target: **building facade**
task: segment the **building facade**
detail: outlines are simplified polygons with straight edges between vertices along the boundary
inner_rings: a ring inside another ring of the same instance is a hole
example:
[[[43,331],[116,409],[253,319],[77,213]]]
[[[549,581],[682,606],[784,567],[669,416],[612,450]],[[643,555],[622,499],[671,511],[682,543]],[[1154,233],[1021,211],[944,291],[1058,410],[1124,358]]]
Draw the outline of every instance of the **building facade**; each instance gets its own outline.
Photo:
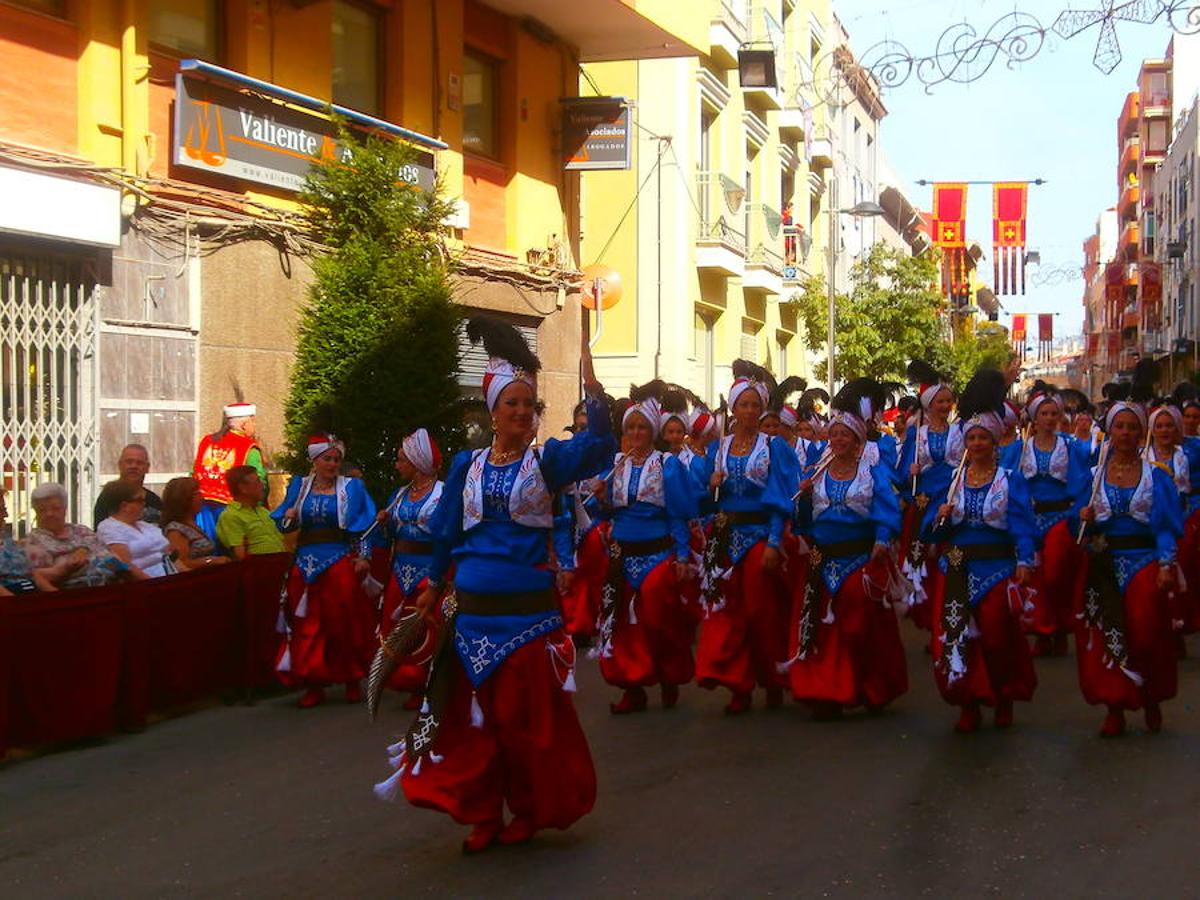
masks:
[[[556,5],[528,0],[410,0],[282,2],[259,0],[17,0],[0,3],[0,207],[0,303],[14,312],[0,324],[5,444],[0,450],[13,518],[29,519],[28,494],[40,481],[61,480],[71,491],[73,512],[89,508],[98,485],[112,476],[120,446],[133,440],[150,448],[153,485],[189,471],[197,438],[218,425],[221,406],[240,394],[258,403],[260,433],[268,454],[280,449],[296,322],[311,279],[295,197],[301,170],[329,149],[326,103],[337,104],[353,125],[408,141],[424,154],[418,184],[438,178],[458,211],[446,224],[461,302],[496,312],[525,329],[542,354],[550,419],[565,419],[578,394],[580,178],[563,167],[561,98],[578,95],[580,62],[706,53],[708,22],[697,25],[680,4],[604,0]],[[476,388],[478,369],[469,358],[463,382]]]

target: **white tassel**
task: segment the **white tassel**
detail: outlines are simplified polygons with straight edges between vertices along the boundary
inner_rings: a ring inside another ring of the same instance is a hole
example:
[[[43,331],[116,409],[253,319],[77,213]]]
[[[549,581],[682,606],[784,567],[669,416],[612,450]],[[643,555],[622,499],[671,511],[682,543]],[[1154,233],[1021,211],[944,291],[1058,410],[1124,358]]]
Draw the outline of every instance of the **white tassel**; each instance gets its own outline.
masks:
[[[420,714],[426,715],[430,713],[430,707],[429,702],[427,696],[423,701],[420,710]]]
[[[834,624],[835,620],[835,615],[833,609],[833,602],[831,598],[825,614],[822,620],[822,624]]]
[[[279,672],[291,672],[290,647],[286,647],[278,665],[276,670]]]
[[[295,614],[299,618],[303,618],[307,616],[308,596],[308,587],[306,585],[298,603]]]
[[[478,729],[482,729],[484,724],[484,717],[483,712],[478,702],[477,694],[473,691],[471,701],[470,718],[472,727]]]
[[[1124,666],[1120,666],[1121,670],[1133,683],[1139,687],[1144,686],[1144,678],[1138,673]]]
[[[428,755],[430,761],[435,764],[440,764],[444,760],[444,756],[435,753],[431,751]]]
[[[378,783],[373,787],[373,791],[376,797],[385,802],[394,802],[398,796],[400,784],[405,770],[402,766],[394,772],[389,778],[382,782]]]
[[[390,756],[394,756],[403,752],[406,747],[406,741],[403,739],[392,744],[387,747],[387,754]]]
[[[287,619],[284,610],[280,608],[277,619],[276,632],[280,634],[287,634]]]
[[[423,757],[418,756],[418,757],[414,765],[413,765],[411,773],[413,777],[417,777],[420,775],[423,759]]]
[[[399,768],[404,765],[405,753],[403,752],[395,755],[389,756],[388,760],[390,765],[394,768]]]
[[[574,693],[577,691],[577,687],[573,668],[567,670],[568,672],[566,678],[563,683],[562,689],[567,692]]]
[[[636,594],[630,600],[628,608],[628,623],[631,625],[637,625],[638,621],[635,608]]]

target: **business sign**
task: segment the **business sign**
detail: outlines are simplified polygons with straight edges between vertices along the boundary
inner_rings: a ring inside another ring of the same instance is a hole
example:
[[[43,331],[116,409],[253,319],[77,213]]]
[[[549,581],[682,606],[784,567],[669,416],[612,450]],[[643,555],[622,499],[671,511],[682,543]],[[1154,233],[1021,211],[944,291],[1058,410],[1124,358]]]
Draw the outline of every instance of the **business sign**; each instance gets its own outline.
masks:
[[[309,168],[315,163],[348,162],[351,152],[337,140],[335,124],[331,120],[254,94],[243,93],[211,82],[180,76],[176,77],[174,161],[178,165],[291,191],[301,191]],[[431,191],[436,179],[434,155],[421,149],[413,162],[398,173],[399,180]]]
[[[563,99],[563,154],[566,170],[626,170],[632,168],[631,109],[625,98],[608,97]]]

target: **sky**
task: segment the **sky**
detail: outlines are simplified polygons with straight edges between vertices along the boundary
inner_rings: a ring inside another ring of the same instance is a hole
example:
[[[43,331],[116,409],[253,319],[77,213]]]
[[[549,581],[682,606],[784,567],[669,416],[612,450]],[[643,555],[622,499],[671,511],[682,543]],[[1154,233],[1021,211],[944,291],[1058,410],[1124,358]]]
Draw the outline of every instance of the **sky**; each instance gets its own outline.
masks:
[[[1028,248],[1040,252],[1043,271],[1082,265],[1082,243],[1094,230],[1098,212],[1117,203],[1117,122],[1126,94],[1134,89],[1142,58],[1163,58],[1172,33],[1166,24],[1116,23],[1123,61],[1107,76],[1092,65],[1099,30],[1094,27],[1067,42],[1052,35],[1035,58],[1010,69],[999,59],[981,79],[966,85],[946,83],[927,90],[915,77],[883,94],[889,113],[881,124],[881,144],[896,174],[907,182],[918,207],[930,209],[932,188],[915,184],[920,178],[932,181],[1046,179],[1046,185],[1029,187]],[[914,56],[931,55],[943,30],[957,23],[969,22],[981,33],[1002,16],[1015,10],[1036,16],[1047,28],[1068,4],[1065,0],[833,0],[835,10],[850,35],[851,47],[859,58],[869,57],[868,49],[884,39],[902,42]],[[1009,312],[1054,313],[1056,337],[1080,333],[1083,315],[1081,277],[1027,288],[1027,295],[1000,299]],[[991,188],[982,184],[969,188],[967,236],[985,247],[984,279],[991,282]],[[1104,0],[1072,0],[1074,9],[1103,8]]]

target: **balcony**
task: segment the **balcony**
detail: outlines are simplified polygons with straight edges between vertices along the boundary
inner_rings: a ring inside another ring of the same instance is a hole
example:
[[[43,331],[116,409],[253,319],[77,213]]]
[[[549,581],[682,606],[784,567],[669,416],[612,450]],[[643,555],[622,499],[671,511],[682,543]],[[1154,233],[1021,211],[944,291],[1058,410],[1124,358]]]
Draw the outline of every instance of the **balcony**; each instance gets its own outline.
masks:
[[[743,113],[743,123],[745,130],[747,143],[760,151],[769,140],[770,132],[764,114],[757,110],[748,107]]]
[[[716,12],[710,24],[710,56],[718,65],[728,69],[736,69],[738,48],[748,40],[747,19],[747,0],[719,0],[716,4]]]
[[[794,53],[785,58],[782,86],[782,108],[778,117],[778,127],[784,140],[798,140],[803,137],[806,130],[804,110],[805,102],[805,93],[812,91],[813,79],[811,66],[804,54]]]
[[[1127,95],[1118,123],[1118,142],[1119,146],[1125,139],[1138,135],[1139,130],[1139,123],[1141,110],[1140,95],[1136,90]]]
[[[808,264],[813,249],[811,236],[799,225],[783,225],[784,259],[782,278],[784,287],[798,287],[812,274]]]
[[[780,213],[765,204],[756,203],[748,205],[746,218],[749,250],[746,259],[742,285],[745,291],[768,295],[780,295],[783,289],[782,279],[784,266],[784,241],[782,235],[782,221]]]
[[[1141,159],[1141,145],[1139,137],[1135,136],[1125,139],[1119,163],[1119,176],[1124,180],[1130,173],[1137,174]]]
[[[1132,330],[1136,331],[1140,323],[1140,313],[1135,306],[1126,308],[1121,317],[1121,330],[1124,331]]]
[[[1136,218],[1137,212],[1137,205],[1140,199],[1140,188],[1138,184],[1131,184],[1127,180],[1125,186],[1121,193],[1118,206],[1118,212],[1119,218],[1123,220],[1131,218]]]
[[[698,269],[730,277],[743,276],[746,266],[746,235],[732,224],[744,225],[745,219],[742,207],[745,196],[745,190],[734,180],[715,172],[700,172],[697,176],[697,191],[700,210],[700,218],[696,240],[696,264]]]
[[[1120,245],[1124,249],[1126,256],[1126,260],[1131,262],[1137,260],[1140,240],[1140,227],[1137,221],[1133,220],[1125,223],[1121,233],[1121,238]]]
[[[812,168],[823,169],[833,167],[833,154],[832,143],[827,129],[820,129],[809,143],[809,163]]]

